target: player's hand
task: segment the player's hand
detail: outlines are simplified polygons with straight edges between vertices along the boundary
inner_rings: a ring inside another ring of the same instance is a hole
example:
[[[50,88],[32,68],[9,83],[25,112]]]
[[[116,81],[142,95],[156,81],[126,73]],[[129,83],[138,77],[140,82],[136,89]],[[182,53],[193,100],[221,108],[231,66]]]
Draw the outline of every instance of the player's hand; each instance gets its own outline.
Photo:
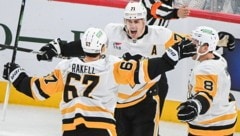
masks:
[[[227,32],[222,31],[218,33],[219,37],[219,41],[217,46],[219,47],[223,47],[228,49],[229,51],[233,51],[235,48],[235,37],[231,34]]]
[[[168,57],[174,61],[177,61],[184,58],[189,57],[190,57],[196,54],[196,45],[191,42],[191,40],[187,39],[185,39],[181,41],[177,43],[176,43],[171,47],[169,47],[166,51]]]
[[[182,103],[177,107],[178,113],[177,111],[177,116],[179,120],[185,122],[189,122],[195,119],[198,115],[198,110],[196,102],[192,101],[193,100],[189,100],[187,101]]]
[[[190,12],[190,10],[185,6],[183,6],[179,8],[177,12],[177,16],[180,18],[185,18],[189,16]]]
[[[180,53],[179,51],[180,57],[179,59],[182,59],[187,57],[191,57],[195,55],[196,53],[196,45],[192,43],[192,41],[188,39],[186,39],[184,40],[180,42],[179,42],[178,46],[180,49]]]
[[[60,38],[58,38],[50,42],[46,45],[44,46],[40,49],[40,53],[38,54],[37,55],[37,59],[38,61],[45,60],[51,61],[53,57],[55,57],[61,54],[61,47],[60,47],[62,44],[62,42]]]
[[[143,56],[139,54],[133,55],[132,55],[128,52],[123,54],[122,58],[127,61],[132,59],[133,60],[139,61],[140,60],[144,58]]]
[[[8,62],[8,64],[7,62],[4,66],[3,75],[2,77],[5,79],[10,81],[15,87],[18,86],[18,85],[27,75],[24,69],[22,68],[17,64]]]

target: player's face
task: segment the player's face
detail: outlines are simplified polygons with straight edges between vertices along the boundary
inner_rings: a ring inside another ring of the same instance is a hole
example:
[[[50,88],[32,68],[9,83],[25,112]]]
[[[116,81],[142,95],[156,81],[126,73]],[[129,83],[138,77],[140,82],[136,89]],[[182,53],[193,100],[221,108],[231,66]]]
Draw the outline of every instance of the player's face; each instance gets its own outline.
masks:
[[[144,34],[145,26],[145,20],[143,19],[125,19],[124,22],[125,20],[126,29],[128,34],[132,39],[136,39],[141,36],[142,36],[143,32]]]
[[[192,57],[193,61],[194,60],[198,59],[200,62],[203,58],[204,60],[204,53],[205,55],[208,51],[208,45],[206,44],[200,45],[199,41],[194,39],[192,39],[192,43],[196,45],[197,50],[197,54]],[[198,54],[199,56],[198,57],[200,58],[197,58],[197,56]]]
[[[107,49],[107,45],[103,45],[101,50],[101,54],[105,54]]]

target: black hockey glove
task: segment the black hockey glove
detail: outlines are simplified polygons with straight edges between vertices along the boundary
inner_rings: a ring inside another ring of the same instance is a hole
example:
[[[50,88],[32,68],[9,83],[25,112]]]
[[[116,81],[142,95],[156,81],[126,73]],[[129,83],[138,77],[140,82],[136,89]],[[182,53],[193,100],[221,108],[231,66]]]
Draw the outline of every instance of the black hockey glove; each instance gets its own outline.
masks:
[[[222,47],[226,48],[230,51],[233,51],[235,48],[235,37],[231,34],[227,32],[222,31],[218,33],[219,37],[219,41],[217,47],[217,48]]]
[[[22,68],[17,64],[8,62],[8,64],[7,62],[4,66],[3,74],[3,78],[10,81],[14,86],[16,88],[18,88],[18,86],[25,77],[29,77],[28,76],[23,68]]]
[[[178,60],[188,57],[190,57],[196,54],[196,45],[191,42],[190,40],[186,39],[174,44],[173,46],[168,48],[163,56],[163,58],[167,59],[171,63],[173,64],[171,65],[175,65],[176,64]]]
[[[37,59],[38,61],[45,60],[51,61],[53,57],[55,57],[61,54],[61,50],[62,42],[60,38],[58,38],[54,40],[48,43],[48,44],[44,46],[40,49],[40,53],[38,54],[37,55]]]
[[[133,59],[131,60],[136,60],[137,61],[142,59],[145,58],[141,55],[140,54],[132,55],[128,52],[126,53],[124,53],[122,57],[123,59],[127,61]]]
[[[198,115],[198,110],[196,102],[191,100],[189,100],[187,101],[182,103],[177,107],[178,113],[177,111],[177,116],[179,120],[185,122],[189,122],[195,119]]]
[[[175,45],[172,47],[175,48],[177,50],[178,47],[179,56],[179,60],[187,57],[191,57],[196,54],[196,45],[192,43],[192,41],[188,39],[184,40],[183,40],[178,43],[177,46]]]

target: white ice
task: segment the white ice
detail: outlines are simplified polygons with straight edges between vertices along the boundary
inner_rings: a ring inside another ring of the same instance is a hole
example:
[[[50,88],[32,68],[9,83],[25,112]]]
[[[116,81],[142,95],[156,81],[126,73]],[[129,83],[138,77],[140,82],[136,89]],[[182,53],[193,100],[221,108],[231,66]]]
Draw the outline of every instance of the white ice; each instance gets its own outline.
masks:
[[[61,136],[61,116],[60,111],[56,108],[52,108],[40,107],[32,106],[14,105],[12,104],[8,105],[5,118],[3,118],[2,110],[3,108],[2,104],[0,104],[0,136]],[[160,135],[163,136],[187,136],[187,130],[186,125],[177,123],[162,121],[161,120],[160,129]],[[233,135],[236,136],[240,136],[240,133]]]

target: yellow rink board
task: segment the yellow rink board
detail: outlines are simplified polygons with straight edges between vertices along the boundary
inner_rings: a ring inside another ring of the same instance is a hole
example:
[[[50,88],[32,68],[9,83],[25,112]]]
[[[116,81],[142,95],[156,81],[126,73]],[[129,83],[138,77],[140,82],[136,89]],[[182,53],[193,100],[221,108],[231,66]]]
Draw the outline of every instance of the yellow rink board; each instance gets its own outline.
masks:
[[[10,91],[9,103],[14,104],[32,105],[37,106],[49,107],[58,108],[61,97],[61,93],[59,93],[44,101],[36,101],[28,97],[23,94],[16,91],[14,87],[11,86]],[[164,108],[162,117],[161,118],[162,120],[176,122],[180,123],[177,119],[176,113],[176,109],[179,104],[179,101],[166,100]],[[6,90],[7,82],[0,81],[0,103],[3,103],[5,95]],[[240,132],[240,109],[238,112],[238,120],[236,130],[238,132]]]

